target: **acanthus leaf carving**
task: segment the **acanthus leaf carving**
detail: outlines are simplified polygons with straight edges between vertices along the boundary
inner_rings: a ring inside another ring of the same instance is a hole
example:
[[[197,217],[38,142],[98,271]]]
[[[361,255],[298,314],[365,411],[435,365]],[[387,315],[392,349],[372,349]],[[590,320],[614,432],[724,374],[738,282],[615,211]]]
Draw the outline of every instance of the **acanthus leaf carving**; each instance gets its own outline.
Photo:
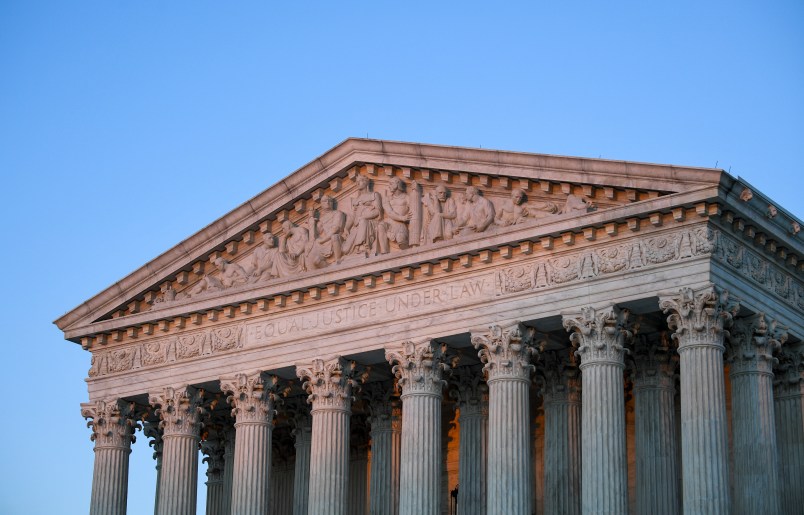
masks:
[[[660,387],[668,389],[674,388],[678,361],[678,355],[676,349],[676,343],[666,330],[654,335],[636,334],[632,342],[630,349],[629,365],[636,387]]]
[[[392,371],[395,376],[402,391],[401,395],[403,399],[408,395],[421,394],[440,396],[446,381],[442,379],[443,373],[449,370],[450,366],[446,362],[446,344],[437,342],[429,338],[418,341],[404,341],[398,349],[386,349],[385,355],[387,360],[392,366]]]
[[[687,288],[680,289],[677,294],[660,297],[660,308],[666,314],[670,313],[667,319],[668,326],[673,332],[672,338],[678,343],[679,351],[694,345],[715,345],[722,348],[727,329],[732,325],[734,315],[739,311],[739,304],[731,300],[727,290],[721,290],[712,285],[697,291]]]
[[[136,407],[134,403],[118,399],[108,399],[94,402],[81,404],[81,415],[88,420],[87,425],[92,431],[90,438],[95,444],[95,448],[121,448],[130,450],[130,445],[136,441],[134,431],[142,427],[136,418]]]
[[[271,424],[275,413],[274,406],[280,400],[277,394],[279,387],[279,378],[258,370],[255,374],[248,374],[241,373],[230,377],[220,378],[221,391],[227,395],[226,401],[232,408],[231,414],[235,419],[235,425],[243,423],[258,423]]]
[[[179,435],[199,437],[202,426],[202,418],[207,415],[207,411],[202,405],[205,395],[204,390],[195,388],[191,386],[166,387],[161,391],[149,394],[149,404],[157,408],[154,413],[159,419],[159,426],[163,438],[168,436]]]
[[[485,381],[483,374],[482,365],[476,365],[459,367],[455,370],[451,378],[449,392],[450,397],[456,401],[460,410],[463,415],[469,414],[478,415],[488,415],[489,388]]]
[[[774,369],[774,387],[777,398],[788,396],[800,397],[804,392],[804,345],[800,342],[796,345],[786,345],[782,347],[777,356],[778,360]]]
[[[538,351],[534,343],[535,330],[518,322],[504,327],[496,324],[489,326],[489,331],[481,333],[471,333],[471,343],[478,352],[478,356],[484,365],[483,369],[489,383],[498,379],[516,379],[529,381],[531,374],[535,368],[531,362],[533,358],[538,358]]]
[[[570,342],[577,348],[576,353],[581,359],[580,369],[591,363],[606,363],[624,365],[624,356],[629,352],[626,347],[634,336],[630,323],[630,312],[626,309],[620,309],[616,306],[609,306],[601,309],[589,306],[581,308],[581,313],[562,315],[563,325],[566,330],[571,331]]]
[[[395,381],[389,380],[387,381],[377,382],[366,384],[363,388],[363,394],[368,406],[369,414],[368,421],[371,426],[372,433],[376,431],[389,431],[393,430],[397,431],[401,431],[401,412],[402,406],[397,385]]]
[[[779,326],[775,320],[767,321],[765,313],[760,312],[751,316],[736,318],[726,340],[726,360],[730,363],[731,374],[756,372],[768,374],[772,374],[773,366],[778,363],[778,359],[774,357],[787,339],[787,333],[785,329]]]
[[[308,394],[308,401],[312,406],[312,410],[329,409],[339,410],[350,412],[351,408],[353,389],[357,388],[359,384],[355,378],[358,372],[356,363],[337,356],[331,360],[315,359],[308,365],[297,365],[296,372],[297,377],[303,381],[302,387]]]
[[[544,398],[546,403],[551,402],[581,402],[581,377],[575,353],[570,349],[560,349],[562,350],[542,351],[538,368],[539,380]]]

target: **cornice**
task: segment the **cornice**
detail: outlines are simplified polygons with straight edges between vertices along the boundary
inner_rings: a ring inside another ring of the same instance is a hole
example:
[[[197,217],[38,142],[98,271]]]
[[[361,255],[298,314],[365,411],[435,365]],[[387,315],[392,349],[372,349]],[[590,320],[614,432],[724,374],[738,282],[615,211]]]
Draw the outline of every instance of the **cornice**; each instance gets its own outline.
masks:
[[[56,320],[56,325],[66,332],[67,339],[75,339],[89,318],[114,309],[132,295],[147,290],[164,278],[186,267],[213,249],[224,250],[228,243],[240,241],[248,231],[256,230],[260,222],[286,209],[297,209],[298,202],[311,198],[313,192],[332,179],[343,176],[357,163],[392,164],[397,167],[460,172],[471,175],[510,176],[545,182],[584,184],[592,186],[638,190],[685,191],[705,185],[719,184],[723,172],[718,170],[556,156],[373,140],[348,139],[174,247]]]

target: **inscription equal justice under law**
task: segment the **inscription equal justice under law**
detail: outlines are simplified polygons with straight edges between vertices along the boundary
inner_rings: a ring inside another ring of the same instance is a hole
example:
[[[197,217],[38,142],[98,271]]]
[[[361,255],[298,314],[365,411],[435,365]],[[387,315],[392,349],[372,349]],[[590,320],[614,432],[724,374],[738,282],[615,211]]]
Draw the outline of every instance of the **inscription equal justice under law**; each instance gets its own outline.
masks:
[[[494,298],[494,283],[492,275],[488,274],[483,276],[453,283],[431,286],[403,293],[383,295],[337,307],[277,318],[267,321],[247,325],[247,345],[258,345],[291,339],[298,335],[331,331],[335,329],[354,328],[370,324],[374,324],[420,313],[430,313],[435,309],[455,308],[483,298]]]

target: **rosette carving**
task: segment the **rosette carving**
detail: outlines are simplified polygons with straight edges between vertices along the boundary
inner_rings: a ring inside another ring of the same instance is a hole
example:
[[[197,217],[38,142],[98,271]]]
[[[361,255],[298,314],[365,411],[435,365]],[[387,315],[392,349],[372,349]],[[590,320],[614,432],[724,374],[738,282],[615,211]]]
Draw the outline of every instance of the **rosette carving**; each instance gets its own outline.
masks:
[[[445,363],[446,357],[446,345],[434,341],[429,338],[419,342],[407,341],[402,343],[401,347],[398,351],[386,350],[386,358],[392,366],[392,371],[395,375],[402,390],[402,396],[418,393],[436,395],[441,395],[442,389],[446,382],[442,378],[442,372],[449,370],[449,365]]]
[[[576,353],[581,359],[581,368],[591,362],[624,364],[624,356],[628,351],[625,346],[632,340],[634,334],[629,325],[629,310],[621,310],[614,305],[600,310],[590,307],[583,307],[580,313],[563,315],[563,325],[566,330],[571,331],[570,341],[577,348]]]
[[[245,423],[271,423],[275,413],[274,406],[279,399],[277,393],[280,379],[259,371],[249,375],[241,373],[231,377],[220,379],[221,391],[227,394],[227,403],[232,406],[232,417],[236,419],[236,424]]]
[[[486,374],[489,382],[499,378],[513,378],[529,380],[530,375],[535,368],[531,363],[532,356],[538,356],[538,351],[534,344],[535,329],[526,327],[517,321],[512,325],[505,327],[494,325],[489,326],[489,331],[485,333],[472,333],[471,338],[472,345],[478,350],[478,355],[484,365],[483,370]]]
[[[761,312],[751,316],[739,318],[734,321],[733,328],[728,332],[726,358],[730,365],[732,374],[741,372],[756,371],[771,374],[774,365],[778,364],[778,359],[774,357],[787,339],[787,333],[785,329],[777,326],[777,322],[773,319],[768,324],[765,314]]]
[[[660,307],[665,314],[669,314],[667,321],[669,328],[674,331],[672,338],[679,343],[679,352],[690,346],[699,345],[710,345],[714,344],[722,347],[727,330],[732,324],[734,316],[739,309],[739,304],[731,301],[727,290],[720,291],[712,285],[699,291],[695,291],[689,288],[682,288],[676,295],[660,297]]]
[[[114,399],[95,401],[94,403],[81,403],[81,415],[88,420],[87,425],[92,431],[90,438],[95,444],[95,448],[108,447],[117,447],[130,449],[130,444],[136,441],[134,431],[141,428],[139,423],[135,418],[135,403]]]
[[[156,408],[155,413],[160,418],[159,427],[162,431],[163,437],[175,435],[198,436],[203,424],[201,420],[206,414],[206,409],[202,407],[205,393],[203,389],[197,389],[191,386],[178,387],[180,388],[167,387],[161,392],[149,394],[149,403]]]
[[[303,388],[308,394],[308,401],[312,406],[312,410],[323,409],[337,409],[349,411],[351,407],[352,397],[352,389],[357,387],[358,383],[354,378],[357,372],[355,363],[339,357],[327,361],[316,359],[308,366],[297,366],[296,374],[299,379],[303,380]]]

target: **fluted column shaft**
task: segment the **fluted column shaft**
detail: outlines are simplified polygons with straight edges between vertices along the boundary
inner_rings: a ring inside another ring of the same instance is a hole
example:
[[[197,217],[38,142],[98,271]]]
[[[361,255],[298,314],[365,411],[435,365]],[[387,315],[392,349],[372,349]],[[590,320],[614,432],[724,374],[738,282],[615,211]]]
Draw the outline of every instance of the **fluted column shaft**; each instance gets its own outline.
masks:
[[[297,426],[293,433],[295,440],[294,444],[296,453],[295,459],[294,472],[293,503],[293,515],[308,515],[308,509],[310,465],[311,444],[312,438],[311,419],[306,415],[302,418],[297,417]]]
[[[400,478],[400,498],[399,515],[440,515],[441,455],[441,406],[443,382],[441,378],[442,371],[445,367],[443,361],[445,347],[428,340],[419,343],[405,342],[400,349],[386,351],[386,358],[394,365],[393,370],[401,387],[402,413]]]
[[[227,400],[232,406],[232,413],[235,418],[235,441],[231,501],[231,513],[239,515],[263,515],[270,509],[272,432],[274,393],[278,380],[261,372],[248,375],[243,374],[221,379],[221,390],[229,395]]]
[[[637,513],[647,513],[659,515],[675,515],[679,513],[679,504],[675,401],[675,350],[669,347],[643,341],[639,348],[635,348],[634,392],[635,410],[636,498]]]
[[[733,438],[733,513],[740,515],[779,515],[778,465],[773,394],[773,353],[781,347],[762,313],[736,321],[728,339],[727,358],[730,364],[732,432]]]
[[[669,314],[668,323],[678,344],[680,367],[683,497],[683,512],[687,515],[718,515],[730,513],[727,431],[723,358],[723,326],[731,320],[727,295],[709,287],[697,292],[687,288],[675,295],[660,298],[660,307]]]
[[[309,367],[297,367],[297,376],[306,380],[304,386],[310,395],[312,422],[312,436],[310,460],[308,511],[309,515],[346,515],[349,469],[349,445],[351,406],[351,390],[355,383],[351,378],[354,371],[353,364],[337,358],[329,361],[315,360]]]
[[[799,344],[795,349],[783,349],[779,357],[780,363],[777,371],[775,385],[775,409],[780,478],[780,494],[781,514],[796,513],[804,504],[804,442],[804,344]]]
[[[224,509],[223,482],[223,478],[221,477],[216,479],[208,479],[206,483],[207,488],[206,505],[206,515],[221,515],[225,514]]]
[[[156,514],[159,504],[159,487],[161,480],[161,472],[162,450],[163,445],[162,440],[162,432],[159,426],[159,421],[151,419],[144,422],[143,427],[143,433],[150,439],[149,444],[154,449],[153,458],[156,463],[155,467],[156,471],[156,480],[154,500],[154,513]]]
[[[398,515],[399,509],[401,442],[401,404],[399,398],[395,396],[393,385],[389,382],[369,384],[365,389],[368,398],[370,414],[369,420],[370,424],[371,451],[369,495],[369,514],[374,515]]]
[[[368,503],[369,497],[368,492],[369,468],[367,448],[354,450],[350,458],[349,469],[349,487],[348,502],[350,515],[366,515],[368,512]]]
[[[201,442],[201,449],[205,456],[203,460],[207,465],[207,478],[206,485],[207,489],[206,502],[206,515],[230,515],[224,509],[224,463],[225,441],[223,434],[216,428],[209,432],[206,440]]]
[[[112,400],[81,404],[81,409],[83,417],[91,419],[88,425],[92,430],[91,439],[95,442],[94,453],[95,454],[90,509],[90,515],[122,515],[126,513],[127,502],[129,459],[131,444],[134,440],[133,431],[140,426],[134,421],[133,405],[117,400]]]
[[[458,509],[459,515],[486,515],[486,486],[489,410],[488,396],[483,394],[480,398],[468,399],[459,405],[460,412],[459,419],[460,430],[459,447],[459,476]]]
[[[471,339],[473,345],[477,349],[487,375],[489,398],[486,513],[490,515],[530,515],[532,510],[533,466],[531,459],[530,404],[529,400],[530,376],[534,367],[530,363],[531,355],[536,352],[532,344],[532,332],[519,324],[504,327],[493,325],[488,333],[473,333]]]
[[[198,447],[199,439],[200,419],[204,411],[201,407],[203,392],[188,386],[179,388],[166,388],[161,392],[150,395],[150,403],[158,407],[157,411],[163,431],[162,467],[160,477],[157,515],[195,515],[197,499]]]
[[[544,362],[545,387],[543,392],[545,433],[544,438],[544,513],[559,515],[581,515],[581,383],[580,374],[572,354],[565,351],[543,354]]]
[[[236,438],[234,426],[229,426],[225,429],[224,464],[222,491],[222,512],[227,515],[231,514],[231,504],[233,484],[234,457],[235,441]]]
[[[564,327],[573,331],[571,340],[578,348],[583,392],[582,407],[582,488],[581,508],[583,514],[624,514],[628,512],[627,457],[625,434],[624,385],[623,379],[625,344],[631,335],[626,326],[628,312],[612,307],[600,310],[585,307],[579,315],[564,316]]]

